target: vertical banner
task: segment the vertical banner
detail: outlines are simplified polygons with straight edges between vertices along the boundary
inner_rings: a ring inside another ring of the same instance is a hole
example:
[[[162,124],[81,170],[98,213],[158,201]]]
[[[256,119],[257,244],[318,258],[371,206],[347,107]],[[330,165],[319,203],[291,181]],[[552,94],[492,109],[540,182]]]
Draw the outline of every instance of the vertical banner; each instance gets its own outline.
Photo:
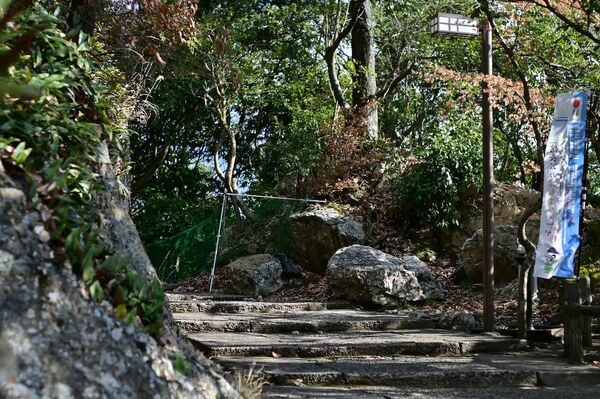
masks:
[[[556,106],[544,159],[544,174],[543,197],[540,230],[533,276],[548,279],[554,276],[566,278],[574,276],[574,260],[576,251],[580,244],[579,230],[581,197],[585,147],[586,115],[588,96],[587,92],[561,93],[556,98]]]

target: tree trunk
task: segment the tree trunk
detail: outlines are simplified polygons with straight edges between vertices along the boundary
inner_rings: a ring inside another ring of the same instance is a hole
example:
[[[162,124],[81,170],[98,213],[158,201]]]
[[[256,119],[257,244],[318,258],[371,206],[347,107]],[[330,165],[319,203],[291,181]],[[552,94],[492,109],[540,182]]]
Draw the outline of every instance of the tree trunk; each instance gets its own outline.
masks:
[[[371,0],[352,0],[350,4],[350,15],[356,15],[356,21],[353,27],[351,39],[352,57],[356,71],[354,78],[354,86],[352,94],[352,99],[355,115],[355,126],[361,130],[365,129],[371,139],[378,139],[378,115],[376,94],[377,88],[375,69],[374,32],[374,22],[372,12]]]

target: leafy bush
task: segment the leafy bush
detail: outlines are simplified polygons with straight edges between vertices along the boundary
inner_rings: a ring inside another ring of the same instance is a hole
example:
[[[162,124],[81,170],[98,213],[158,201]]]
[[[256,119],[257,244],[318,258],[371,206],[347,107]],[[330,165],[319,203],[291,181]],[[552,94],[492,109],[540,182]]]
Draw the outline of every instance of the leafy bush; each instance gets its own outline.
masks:
[[[219,206],[218,200],[210,200],[210,194],[213,190],[212,171],[204,165],[191,166],[191,163],[182,163],[178,165],[164,165],[156,172],[156,176],[137,194],[132,206],[133,219],[139,231],[142,241],[146,244],[171,237],[194,226],[206,218],[210,218]]]
[[[479,135],[470,130],[468,126],[458,124],[447,130],[436,133],[425,138],[424,147],[420,152],[419,157],[413,164],[408,166],[405,172],[400,174],[395,184],[395,191],[401,197],[403,214],[414,225],[420,227],[427,226],[440,227],[455,226],[459,224],[458,211],[461,201],[467,200],[480,183],[481,175],[481,164],[480,141]]]

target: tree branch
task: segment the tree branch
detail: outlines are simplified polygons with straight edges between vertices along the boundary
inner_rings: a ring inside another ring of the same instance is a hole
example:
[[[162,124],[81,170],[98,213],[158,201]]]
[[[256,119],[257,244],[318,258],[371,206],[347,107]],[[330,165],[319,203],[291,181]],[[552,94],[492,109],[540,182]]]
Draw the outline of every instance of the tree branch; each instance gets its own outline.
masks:
[[[399,137],[403,138],[407,136],[420,127],[426,119],[427,113],[428,112],[424,111],[423,112],[419,114],[413,123],[401,133]]]
[[[536,5],[549,11],[553,14],[559,19],[566,25],[582,35],[593,41],[593,42],[600,45],[600,38],[596,37],[590,30],[585,28],[575,20],[571,19],[563,13],[560,12],[557,8],[553,6],[549,0],[544,0],[541,2],[537,0],[523,1],[525,0],[504,0],[505,2],[510,3],[531,3]],[[591,13],[587,12],[588,20],[591,16]]]
[[[168,143],[166,143],[162,149],[148,166],[144,174],[133,182],[131,189],[131,197],[138,193],[153,176],[158,169],[164,162],[168,154],[170,147]]]
[[[394,77],[384,84],[384,86],[375,94],[375,98],[378,99],[385,98],[389,92],[394,91],[398,84],[410,75],[414,69],[416,62],[413,61],[409,67],[400,73],[396,74]]]
[[[541,7],[545,8],[554,14],[558,18],[568,26],[573,29],[577,32],[584,36],[588,38],[597,44],[600,44],[600,39],[592,34],[589,30],[585,29],[579,24],[573,20],[569,19],[567,16],[562,13],[547,0],[542,1],[545,4],[541,4],[537,1],[534,1],[534,3]]]
[[[226,184],[226,179],[225,175],[221,169],[219,162],[219,150],[220,148],[223,144],[225,137],[225,133],[223,130],[219,139],[215,144],[213,148],[213,165],[216,173],[219,178],[223,183],[225,186]]]

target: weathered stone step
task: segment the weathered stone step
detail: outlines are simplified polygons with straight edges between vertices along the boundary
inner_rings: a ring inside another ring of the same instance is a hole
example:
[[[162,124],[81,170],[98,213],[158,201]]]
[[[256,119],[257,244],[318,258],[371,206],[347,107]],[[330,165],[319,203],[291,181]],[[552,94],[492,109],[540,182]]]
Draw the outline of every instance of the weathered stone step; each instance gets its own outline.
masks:
[[[302,333],[357,331],[396,330],[409,329],[436,328],[436,320],[432,317],[422,313],[408,312],[397,314],[391,314],[351,310],[326,310],[315,311],[294,311],[260,314],[251,313],[239,314],[218,314],[202,312],[196,313],[174,313],[173,317],[180,328],[187,333],[212,331],[276,333],[291,333],[296,331]]]
[[[560,356],[540,353],[517,352],[509,354],[478,354],[466,356],[418,357],[368,357],[325,359],[275,358],[261,357],[237,358],[214,358],[217,362],[228,369],[256,370],[261,377],[276,385],[370,385],[400,387],[424,388],[511,386],[571,386],[600,384],[600,371],[597,367],[568,365]]]
[[[323,302],[269,302],[246,300],[216,300],[208,298],[194,297],[194,299],[186,299],[180,300],[174,299],[170,299],[167,303],[168,308],[174,313],[195,312],[226,313],[261,313],[259,314],[288,311],[314,311],[332,309],[348,309],[353,307],[349,303],[341,301]]]
[[[238,359],[220,358],[216,361],[228,369],[248,369],[255,363],[255,370],[260,370],[259,375],[275,385],[290,385],[300,383],[308,385],[375,385],[399,387],[429,388],[460,387],[513,386],[534,386],[537,382],[536,370],[509,370],[471,362],[472,358],[461,356],[427,358],[415,357],[369,359],[361,358],[344,358],[333,360],[323,360],[313,361],[295,358],[248,358]]]
[[[395,399],[416,398],[439,399],[496,399],[500,398],[521,399],[553,399],[576,398],[598,398],[600,393],[600,387],[594,386],[560,387],[497,387],[493,386],[488,388],[433,388],[427,389],[362,386],[348,387],[283,386],[273,386],[269,385],[264,388],[262,399],[313,399],[317,398],[338,399]]]
[[[428,355],[458,354],[511,351],[522,349],[526,345],[522,341],[500,337],[479,335],[441,330],[403,330],[399,331],[373,331],[318,334],[299,334],[295,335],[275,334],[211,332],[187,334],[188,339],[209,356],[270,356],[274,353],[284,357],[314,357],[371,356]]]
[[[230,295],[213,293],[197,292],[187,292],[183,293],[175,292],[166,292],[165,294],[167,301],[203,301],[207,300],[224,301],[256,301],[256,299],[247,296],[239,295]]]

